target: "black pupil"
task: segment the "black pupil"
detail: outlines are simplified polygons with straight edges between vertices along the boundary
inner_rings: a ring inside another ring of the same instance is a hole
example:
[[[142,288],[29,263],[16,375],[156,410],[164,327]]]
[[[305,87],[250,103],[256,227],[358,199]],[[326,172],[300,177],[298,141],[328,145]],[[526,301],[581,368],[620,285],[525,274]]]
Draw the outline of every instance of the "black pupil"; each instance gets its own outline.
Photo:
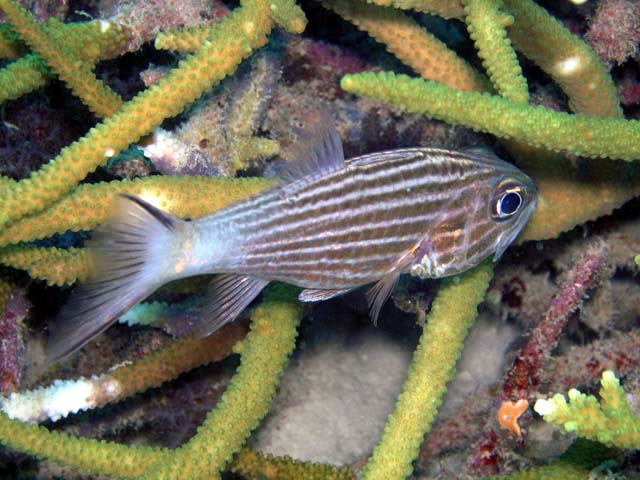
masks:
[[[514,213],[519,207],[521,203],[521,198],[519,194],[514,192],[508,192],[502,199],[500,203],[500,210],[503,215],[510,215]]]

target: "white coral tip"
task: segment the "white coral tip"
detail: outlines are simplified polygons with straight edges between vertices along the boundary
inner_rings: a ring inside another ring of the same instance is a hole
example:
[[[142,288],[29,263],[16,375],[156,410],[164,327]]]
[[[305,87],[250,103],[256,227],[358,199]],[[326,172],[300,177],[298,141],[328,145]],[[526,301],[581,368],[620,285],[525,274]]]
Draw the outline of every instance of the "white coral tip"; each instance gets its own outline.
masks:
[[[540,399],[535,402],[534,409],[540,416],[546,416],[551,414],[555,412],[556,408],[555,404],[552,401],[544,399]]]

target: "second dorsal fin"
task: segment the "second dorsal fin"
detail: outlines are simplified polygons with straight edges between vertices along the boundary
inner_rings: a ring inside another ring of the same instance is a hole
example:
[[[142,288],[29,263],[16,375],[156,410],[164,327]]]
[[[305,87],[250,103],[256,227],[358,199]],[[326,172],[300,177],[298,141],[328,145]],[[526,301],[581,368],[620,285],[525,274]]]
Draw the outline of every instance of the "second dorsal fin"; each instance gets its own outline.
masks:
[[[311,125],[304,131],[297,143],[292,146],[287,152],[288,162],[279,174],[282,179],[287,182],[295,181],[308,176],[322,175],[343,169],[345,165],[344,154],[340,137],[328,112],[322,110],[312,121]]]

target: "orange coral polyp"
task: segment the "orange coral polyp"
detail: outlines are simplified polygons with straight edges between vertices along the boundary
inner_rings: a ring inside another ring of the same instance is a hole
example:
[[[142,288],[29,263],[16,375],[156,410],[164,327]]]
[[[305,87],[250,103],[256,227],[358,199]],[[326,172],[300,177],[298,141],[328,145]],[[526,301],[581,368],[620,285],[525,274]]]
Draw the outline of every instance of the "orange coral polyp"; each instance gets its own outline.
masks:
[[[511,401],[504,401],[499,408],[497,415],[498,421],[501,427],[514,433],[516,436],[521,437],[521,430],[518,421],[519,417],[527,410],[529,403],[527,399],[520,399],[515,402]]]

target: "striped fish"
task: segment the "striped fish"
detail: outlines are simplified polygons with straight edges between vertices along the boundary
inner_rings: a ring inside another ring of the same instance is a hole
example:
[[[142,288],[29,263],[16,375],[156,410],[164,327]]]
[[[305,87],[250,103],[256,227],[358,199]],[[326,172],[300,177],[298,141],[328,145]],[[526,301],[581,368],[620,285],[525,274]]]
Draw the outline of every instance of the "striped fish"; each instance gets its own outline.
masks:
[[[193,335],[206,336],[237,317],[270,281],[278,280],[305,288],[298,298],[306,303],[328,299],[369,283],[374,285],[366,292],[374,322],[401,273],[410,273],[425,278],[437,278],[461,273],[493,254],[496,261],[519,233],[535,209],[537,192],[532,180],[514,166],[488,153],[427,148],[397,149],[344,160],[341,140],[333,127],[322,123],[308,140],[297,146],[296,160],[285,174],[285,183],[194,222],[177,219],[135,196],[118,197],[111,216],[95,233],[91,246],[92,276],[74,292],[60,314],[48,346],[48,358],[54,362],[81,347],[160,286],[172,280],[202,274],[218,274],[211,282],[209,297],[200,318],[193,326]]]

